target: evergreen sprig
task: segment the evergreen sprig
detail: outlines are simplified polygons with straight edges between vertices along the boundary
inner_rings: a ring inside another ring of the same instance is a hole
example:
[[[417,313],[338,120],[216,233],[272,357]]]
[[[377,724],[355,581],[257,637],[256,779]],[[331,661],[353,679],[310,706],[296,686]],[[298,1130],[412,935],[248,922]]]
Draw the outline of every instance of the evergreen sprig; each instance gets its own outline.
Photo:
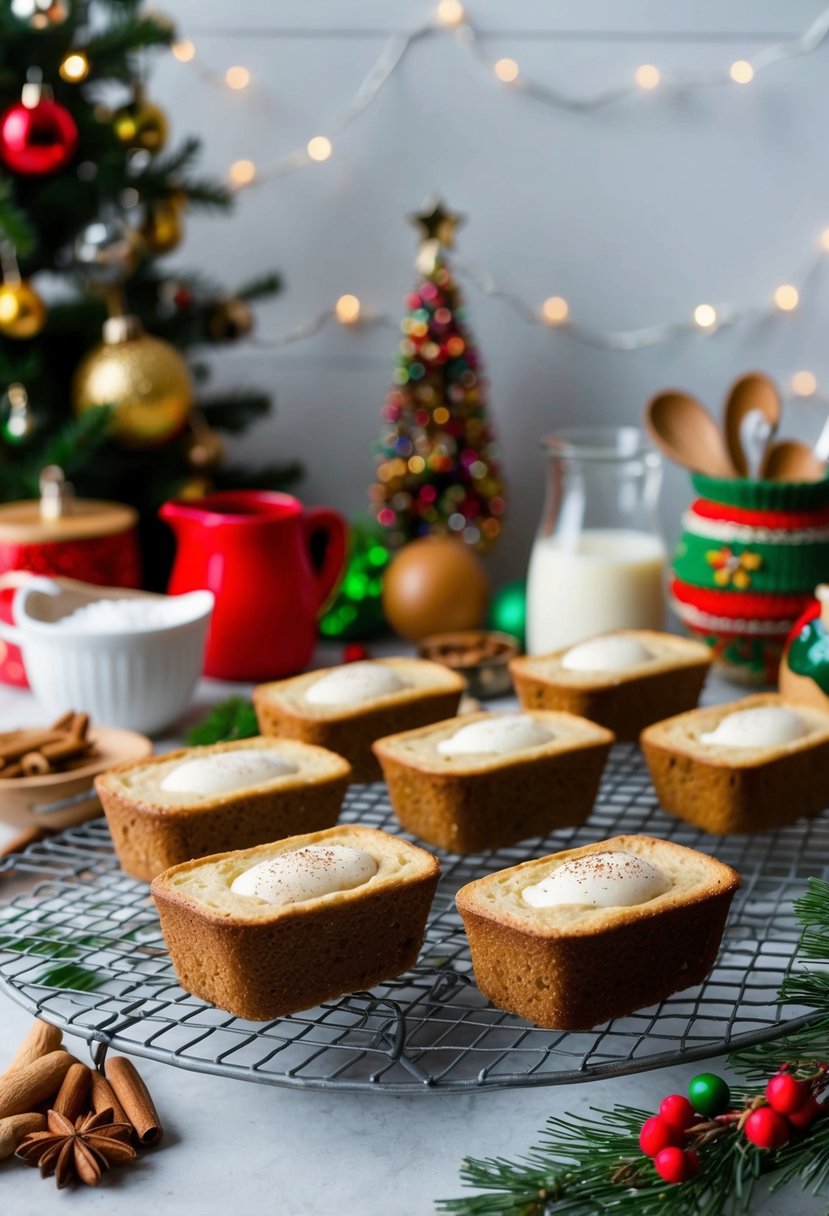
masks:
[[[777,1150],[761,1150],[749,1142],[735,1123],[699,1146],[700,1169],[695,1178],[672,1186],[661,1179],[638,1145],[642,1123],[653,1113],[619,1105],[608,1112],[594,1108],[591,1117],[550,1117],[538,1143],[520,1160],[466,1157],[459,1172],[463,1184],[481,1193],[438,1201],[437,1210],[461,1216],[592,1216],[609,1211],[615,1216],[740,1216],[753,1210],[753,1196],[761,1183],[770,1192],[797,1180],[804,1190],[818,1195],[829,1190],[829,1117],[823,1115]],[[812,1007],[812,1018],[787,1036],[730,1055],[729,1067],[760,1088],[784,1063],[802,1077],[820,1072],[829,1049],[829,977],[823,971],[803,969],[785,980],[778,995],[781,1003],[794,1001]],[[796,960],[829,962],[829,882],[812,878],[804,895],[795,902],[795,911],[803,927]],[[738,1111],[758,1096],[758,1088],[732,1087],[732,1107]]]

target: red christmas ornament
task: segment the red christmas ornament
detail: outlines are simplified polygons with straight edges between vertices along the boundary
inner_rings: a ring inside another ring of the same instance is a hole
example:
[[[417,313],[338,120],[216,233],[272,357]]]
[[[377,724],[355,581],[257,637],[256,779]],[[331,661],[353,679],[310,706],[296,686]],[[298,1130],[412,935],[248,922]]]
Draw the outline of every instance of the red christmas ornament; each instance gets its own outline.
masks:
[[[757,1109],[750,1114],[744,1126],[745,1135],[750,1142],[762,1149],[774,1149],[780,1147],[790,1139],[791,1128],[786,1118],[769,1106],[764,1106]]]
[[[78,130],[74,119],[67,109],[50,98],[41,95],[33,104],[27,105],[20,101],[10,106],[0,118],[0,156],[9,169],[22,176],[41,176],[55,172],[64,167],[75,153],[78,143]]]
[[[687,1151],[677,1147],[666,1147],[655,1157],[654,1164],[656,1171],[663,1180],[669,1183],[679,1183],[689,1180],[697,1173],[699,1166],[699,1160],[697,1154],[692,1151]]]
[[[370,650],[360,643],[354,642],[348,644],[343,648],[342,657],[343,663],[349,663],[366,660],[370,658]]]
[[[643,1153],[648,1156],[654,1158],[664,1149],[668,1147],[678,1147],[682,1141],[682,1131],[672,1125],[664,1118],[657,1115],[646,1120],[642,1127],[639,1138],[639,1145]]]
[[[788,1116],[803,1106],[810,1096],[808,1085],[798,1080],[788,1072],[780,1072],[768,1081],[765,1091],[765,1097],[771,1107],[779,1113]]]
[[[822,1111],[822,1106],[813,1097],[808,1097],[805,1103],[787,1115],[788,1122],[798,1131],[805,1130]]]
[[[696,1122],[697,1118],[694,1108],[689,1100],[682,1095],[673,1094],[667,1096],[661,1103],[659,1109],[659,1115],[670,1125],[682,1133]]]

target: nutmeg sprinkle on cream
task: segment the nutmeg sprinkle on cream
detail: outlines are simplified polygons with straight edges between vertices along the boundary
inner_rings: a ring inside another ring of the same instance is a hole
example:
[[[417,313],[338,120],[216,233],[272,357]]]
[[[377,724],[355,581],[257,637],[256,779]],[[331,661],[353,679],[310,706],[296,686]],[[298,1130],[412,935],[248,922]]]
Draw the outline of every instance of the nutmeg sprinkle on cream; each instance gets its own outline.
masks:
[[[350,890],[367,882],[377,871],[377,862],[365,851],[342,845],[320,846],[309,845],[277,856],[257,864],[236,877],[230,886],[233,894],[256,898],[275,906],[297,903],[340,891]]]
[[[625,852],[603,852],[583,855],[564,862],[539,882],[524,888],[521,894],[525,902],[534,907],[551,907],[559,905],[579,905],[589,907],[625,907],[644,903],[667,892],[671,886],[671,880],[647,859]]]

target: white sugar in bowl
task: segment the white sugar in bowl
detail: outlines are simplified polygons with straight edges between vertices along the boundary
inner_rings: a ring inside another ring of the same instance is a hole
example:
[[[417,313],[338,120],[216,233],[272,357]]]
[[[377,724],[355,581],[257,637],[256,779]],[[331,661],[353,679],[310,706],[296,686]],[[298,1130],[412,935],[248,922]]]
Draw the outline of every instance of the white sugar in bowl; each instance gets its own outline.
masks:
[[[46,712],[56,716],[70,708],[88,713],[95,722],[151,733],[172,724],[187,707],[203,665],[204,648],[215,597],[208,591],[197,591],[174,597],[96,586],[67,579],[33,577],[19,585],[12,603],[13,626],[0,620],[0,637],[19,645],[31,689]],[[19,572],[13,582],[21,583]]]

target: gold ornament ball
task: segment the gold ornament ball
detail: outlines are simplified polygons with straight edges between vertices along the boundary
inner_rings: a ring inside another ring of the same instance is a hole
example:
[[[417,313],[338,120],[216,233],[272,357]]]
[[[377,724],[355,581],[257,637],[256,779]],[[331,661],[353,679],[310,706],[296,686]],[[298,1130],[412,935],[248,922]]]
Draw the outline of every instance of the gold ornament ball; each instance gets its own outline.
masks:
[[[478,628],[483,620],[489,596],[489,582],[482,564],[471,549],[459,540],[448,537],[427,537],[407,544],[393,560],[386,572],[383,585],[383,609],[388,622],[397,633],[409,640],[418,640],[430,634]]]
[[[211,340],[218,343],[236,341],[250,333],[253,326],[252,314],[247,304],[238,298],[232,297],[217,302],[207,314],[206,325]]]
[[[170,252],[180,244],[183,236],[182,212],[184,208],[183,201],[177,197],[173,196],[167,199],[156,200],[148,205],[146,217],[139,231],[141,240],[146,248],[153,253],[159,255]]]
[[[47,315],[46,307],[42,299],[25,281],[11,284],[7,283],[0,285],[0,332],[5,337],[17,340],[25,340],[36,336],[44,327]]]
[[[133,102],[116,110],[112,119],[114,133],[120,142],[130,148],[140,148],[154,155],[162,150],[167,142],[168,132],[167,118],[163,110],[155,104],[141,100]]]
[[[122,342],[102,343],[85,356],[75,373],[72,394],[75,413],[81,414],[90,408],[106,405],[114,407],[113,435],[127,448],[150,449],[163,445],[181,431],[187,422],[191,411],[193,391],[189,370],[183,359],[171,345],[150,335],[143,334]]]

